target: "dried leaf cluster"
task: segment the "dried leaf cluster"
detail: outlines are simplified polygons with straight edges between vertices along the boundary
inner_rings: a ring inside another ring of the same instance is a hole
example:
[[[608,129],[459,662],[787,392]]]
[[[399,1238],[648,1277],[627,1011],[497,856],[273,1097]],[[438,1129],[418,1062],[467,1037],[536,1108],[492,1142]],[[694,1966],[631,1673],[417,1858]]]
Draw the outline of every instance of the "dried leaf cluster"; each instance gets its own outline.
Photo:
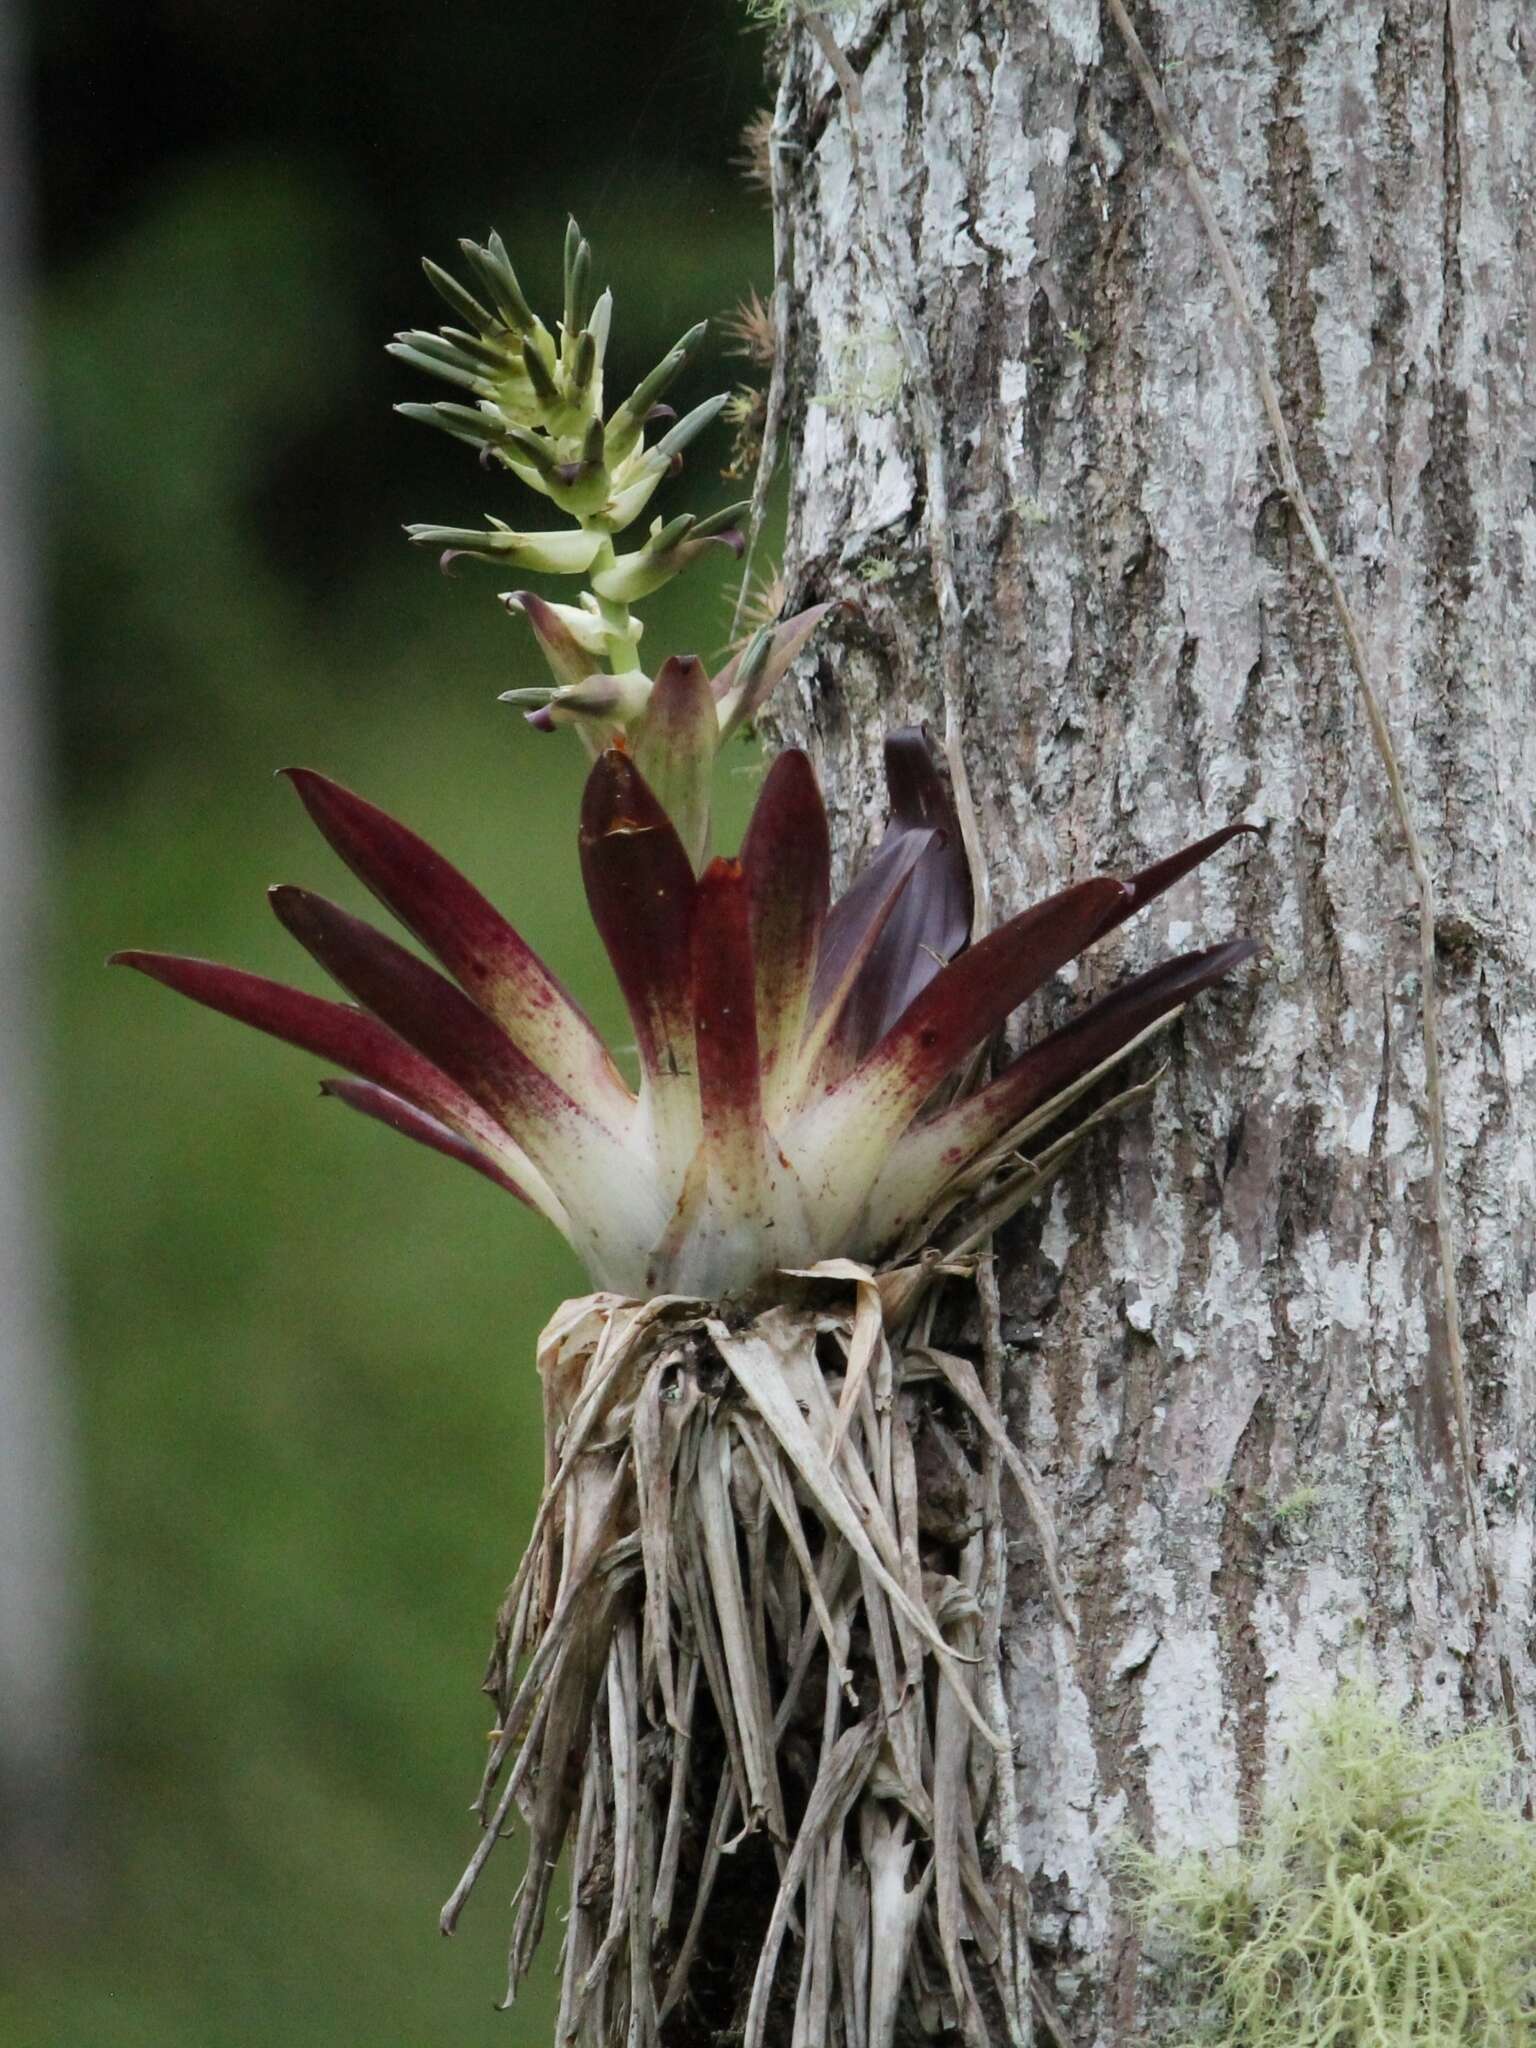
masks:
[[[977,1452],[984,1437],[1001,1445],[1054,1564],[1031,1473],[1008,1441],[969,1361],[928,1342],[921,1267],[880,1274],[841,1260],[781,1281],[781,1300],[735,1319],[693,1301],[595,1296],[564,1305],[541,1341],[548,1485],[533,1537],[503,1608],[487,1683],[500,1715],[477,1809],[486,1834],[443,1915],[450,1931],[493,1848],[520,1814],[529,1840],[511,1947],[509,2002],[534,1957],[561,1855],[573,1852],[557,2040],[592,2047],[659,2044],[674,2013],[744,2046],[886,2048],[904,2000],[927,2031],[983,2044],[1003,2007],[998,1916],[979,1847],[1003,1733],[986,1725],[975,1686],[984,1542]],[[739,1972],[701,1982],[694,1968],[707,1915],[724,1909],[739,1930]]]

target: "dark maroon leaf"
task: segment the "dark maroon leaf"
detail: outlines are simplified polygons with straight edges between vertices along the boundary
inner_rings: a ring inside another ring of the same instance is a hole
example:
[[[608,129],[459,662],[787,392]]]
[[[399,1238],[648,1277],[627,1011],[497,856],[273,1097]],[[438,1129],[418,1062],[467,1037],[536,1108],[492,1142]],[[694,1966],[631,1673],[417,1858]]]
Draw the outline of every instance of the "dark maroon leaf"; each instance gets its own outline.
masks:
[[[790,749],[777,756],[762,785],[742,848],[741,865],[746,877],[757,992],[757,1027],[764,1082],[771,1099],[782,1100],[793,1079],[796,1059],[805,1025],[830,892],[830,844],[825,809],[812,765],[802,751]]]
[[[1107,932],[1125,921],[1237,836],[1258,833],[1259,828],[1246,823],[1238,823],[1220,829],[1190,844],[1128,878],[1126,885],[1131,898],[1110,915],[1103,929]]]
[[[693,929],[693,970],[696,1055],[703,1133],[714,1151],[735,1154],[749,1133],[749,1150],[761,1150],[761,1090],[748,884],[740,862],[715,859],[699,879]]]
[[[581,858],[588,903],[628,1005],[646,1077],[667,1084],[692,1068],[691,940],[695,879],[686,853],[665,813],[628,755],[610,749],[595,762],[586,784],[581,813]]]
[[[901,1074],[903,1092],[919,1091],[919,1103],[965,1055],[989,1036],[1007,1016],[1096,938],[1126,885],[1110,878],[1097,878],[1073,885],[1018,915],[954,960],[931,981],[866,1063],[874,1076]]]
[[[322,966],[359,1002],[464,1088],[503,1125],[577,1225],[579,1237],[594,1246],[620,1237],[620,1222],[641,1232],[660,1226],[659,1193],[635,1176],[636,1156],[624,1137],[572,1099],[526,1057],[478,1006],[426,963],[333,904],[299,889],[284,887],[269,892],[277,916]]]
[[[973,946],[938,974],[859,1068],[824,1099],[808,1105],[798,1121],[792,1147],[833,1219],[856,1216],[894,1144],[943,1077],[1055,971],[1090,945],[1124,892],[1124,885],[1107,877],[1078,883],[1020,914]]]
[[[1161,963],[1089,1006],[1078,1016],[1021,1054],[974,1102],[1004,1113],[998,1135],[1081,1076],[1103,1062],[1162,1016],[1221,979],[1260,951],[1254,940],[1242,939],[1187,953]]]
[[[881,850],[829,912],[823,934],[811,996],[809,1022],[801,1055],[802,1069],[825,1089],[844,1078],[850,1069],[837,1033],[846,1002],[919,862],[938,836],[932,832],[905,832]]]
[[[620,1122],[627,1110],[628,1092],[595,1030],[555,977],[488,900],[424,840],[368,802],[313,770],[285,770],[309,813],[342,860],[447,969],[535,1063],[573,1097]]]
[[[1140,1033],[1254,956],[1259,948],[1245,938],[1167,960],[1123,985],[1016,1058],[988,1087],[909,1130],[896,1146],[881,1173],[871,1205],[872,1226],[885,1243],[920,1217],[955,1174],[987,1152],[1036,1110],[1131,1043]]]
[[[503,1137],[496,1123],[465,1091],[373,1017],[351,1006],[320,998],[243,970],[195,959],[143,951],[114,953],[109,964],[128,966],[210,1008],[331,1063],[338,1064],[475,1140]]]
[[[849,1072],[890,1029],[917,995],[968,942],[972,913],[971,883],[960,828],[947,782],[938,769],[925,729],[911,726],[889,734],[885,743],[885,766],[892,818],[872,866],[895,856],[904,837],[920,832],[927,843],[857,976],[840,1013],[834,1037],[840,1071]]]
[[[574,1105],[472,1000],[414,954],[326,899],[288,884],[270,889],[268,897],[279,920],[346,992],[452,1079],[509,1129],[519,1143]],[[546,1146],[524,1145],[537,1162]]]
[[[531,1207],[538,1207],[524,1189],[496,1163],[489,1153],[455,1133],[448,1126],[384,1089],[366,1081],[334,1078],[321,1082],[321,1094],[330,1097],[446,1156],[463,1163]]]

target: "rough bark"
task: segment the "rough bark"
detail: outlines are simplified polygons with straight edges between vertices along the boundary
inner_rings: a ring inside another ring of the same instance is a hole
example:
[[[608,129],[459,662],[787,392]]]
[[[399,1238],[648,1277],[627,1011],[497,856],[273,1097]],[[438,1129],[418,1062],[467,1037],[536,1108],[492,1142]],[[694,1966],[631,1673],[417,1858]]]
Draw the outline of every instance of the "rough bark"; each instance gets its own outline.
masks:
[[[963,744],[999,915],[1083,873],[1132,867],[1237,814],[1267,829],[1103,947],[1049,1017],[1173,946],[1253,931],[1269,949],[1257,971],[1185,1020],[1156,1109],[1110,1136],[1000,1248],[1013,1427],[1047,1474],[1080,1633],[1053,1623],[1026,1533],[1015,1544],[1007,1677],[1027,1812],[1036,1962],[1078,2047],[1138,2038],[1144,1984],[1106,1850],[1126,1826],[1160,1849],[1235,1839],[1301,1710],[1342,1671],[1368,1672],[1444,1726],[1500,1712],[1502,1649],[1531,1740],[1536,1012],[1532,998],[1536,376],[1531,349],[1536,277],[1536,35],[1519,0],[1139,0],[1135,19],[1210,185],[1283,390],[1305,480],[1360,621],[1437,880],[1451,1173],[1478,1471],[1504,1613],[1483,1598],[1459,1484],[1433,1231],[1413,887],[1328,598],[1279,490],[1248,356],[1201,228],[1096,0],[962,6],[919,0],[829,18],[862,83],[864,130],[931,359],[947,457],[963,637]],[[788,604],[854,597],[784,718],[821,764],[845,857],[873,827],[881,731],[917,715],[943,726],[943,666],[910,377],[860,213],[841,91],[802,25],[788,31],[777,153],[791,445]]]

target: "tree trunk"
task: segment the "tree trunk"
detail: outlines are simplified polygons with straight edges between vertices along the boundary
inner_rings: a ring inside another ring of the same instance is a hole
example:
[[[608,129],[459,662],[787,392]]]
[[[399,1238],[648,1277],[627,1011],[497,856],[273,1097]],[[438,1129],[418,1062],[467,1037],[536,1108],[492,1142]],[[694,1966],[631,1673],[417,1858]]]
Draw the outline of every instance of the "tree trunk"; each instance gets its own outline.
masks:
[[[24,188],[13,20],[0,20],[0,171],[11,200],[0,228],[0,463],[12,486],[0,510],[0,1889],[21,1905],[37,1907],[71,1876],[68,1830],[78,1734],[72,1661],[76,1616],[72,1593],[72,1503],[58,1365],[48,1326],[48,1295],[35,1146],[43,980],[38,928],[41,862],[40,747],[32,697],[30,562],[24,527],[36,503],[24,490],[27,469],[21,217],[15,197]]]
[[[1023,1522],[1014,1549],[1007,1678],[1028,1822],[1036,1964],[1076,2048],[1139,2037],[1137,1947],[1112,1882],[1110,1845],[1126,1827],[1159,1849],[1236,1839],[1303,1708],[1345,1672],[1366,1673],[1446,1727],[1518,1707],[1532,1736],[1533,1387],[1535,728],[1529,650],[1535,630],[1536,37],[1518,1],[1137,0],[1136,20],[1231,241],[1319,518],[1360,624],[1436,881],[1451,1199],[1466,1336],[1476,1470],[1502,1602],[1488,1600],[1461,1486],[1434,1227],[1413,877],[1327,592],[1284,497],[1244,335],[1183,181],[1159,138],[1111,20],[1092,0],[966,7],[914,0],[827,18],[862,83],[864,153],[892,232],[885,265],[859,192],[843,91],[803,22],[788,31],[776,150],[792,487],[787,603],[851,597],[784,726],[819,759],[845,858],[873,829],[881,732],[916,716],[944,726],[945,667],[912,368],[883,278],[893,268],[932,362],[963,634],[961,737],[999,916],[1084,873],[1127,870],[1239,815],[1265,826],[1091,956],[1087,972],[1040,1007],[1048,1019],[1172,948],[1253,932],[1266,957],[1180,1025],[1155,1109],[1112,1131],[999,1246],[1012,1427],[1045,1472],[1080,1631],[1054,1623]]]

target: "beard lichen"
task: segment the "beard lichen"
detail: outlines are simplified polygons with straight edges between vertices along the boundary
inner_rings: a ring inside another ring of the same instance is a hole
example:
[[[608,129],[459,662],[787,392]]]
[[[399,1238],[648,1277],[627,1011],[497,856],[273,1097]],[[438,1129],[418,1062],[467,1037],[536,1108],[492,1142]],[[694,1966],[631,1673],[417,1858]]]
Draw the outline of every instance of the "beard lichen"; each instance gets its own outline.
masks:
[[[1536,2041],[1536,1830],[1508,1801],[1512,1759],[1503,1734],[1489,1728],[1429,1741],[1395,1716],[1364,1685],[1348,1684],[1311,1720],[1257,1829],[1234,1850],[1164,1861],[1135,1848],[1125,1858],[1149,1955],[1174,2018],[1168,2035],[1203,2048],[1527,2048]]]

